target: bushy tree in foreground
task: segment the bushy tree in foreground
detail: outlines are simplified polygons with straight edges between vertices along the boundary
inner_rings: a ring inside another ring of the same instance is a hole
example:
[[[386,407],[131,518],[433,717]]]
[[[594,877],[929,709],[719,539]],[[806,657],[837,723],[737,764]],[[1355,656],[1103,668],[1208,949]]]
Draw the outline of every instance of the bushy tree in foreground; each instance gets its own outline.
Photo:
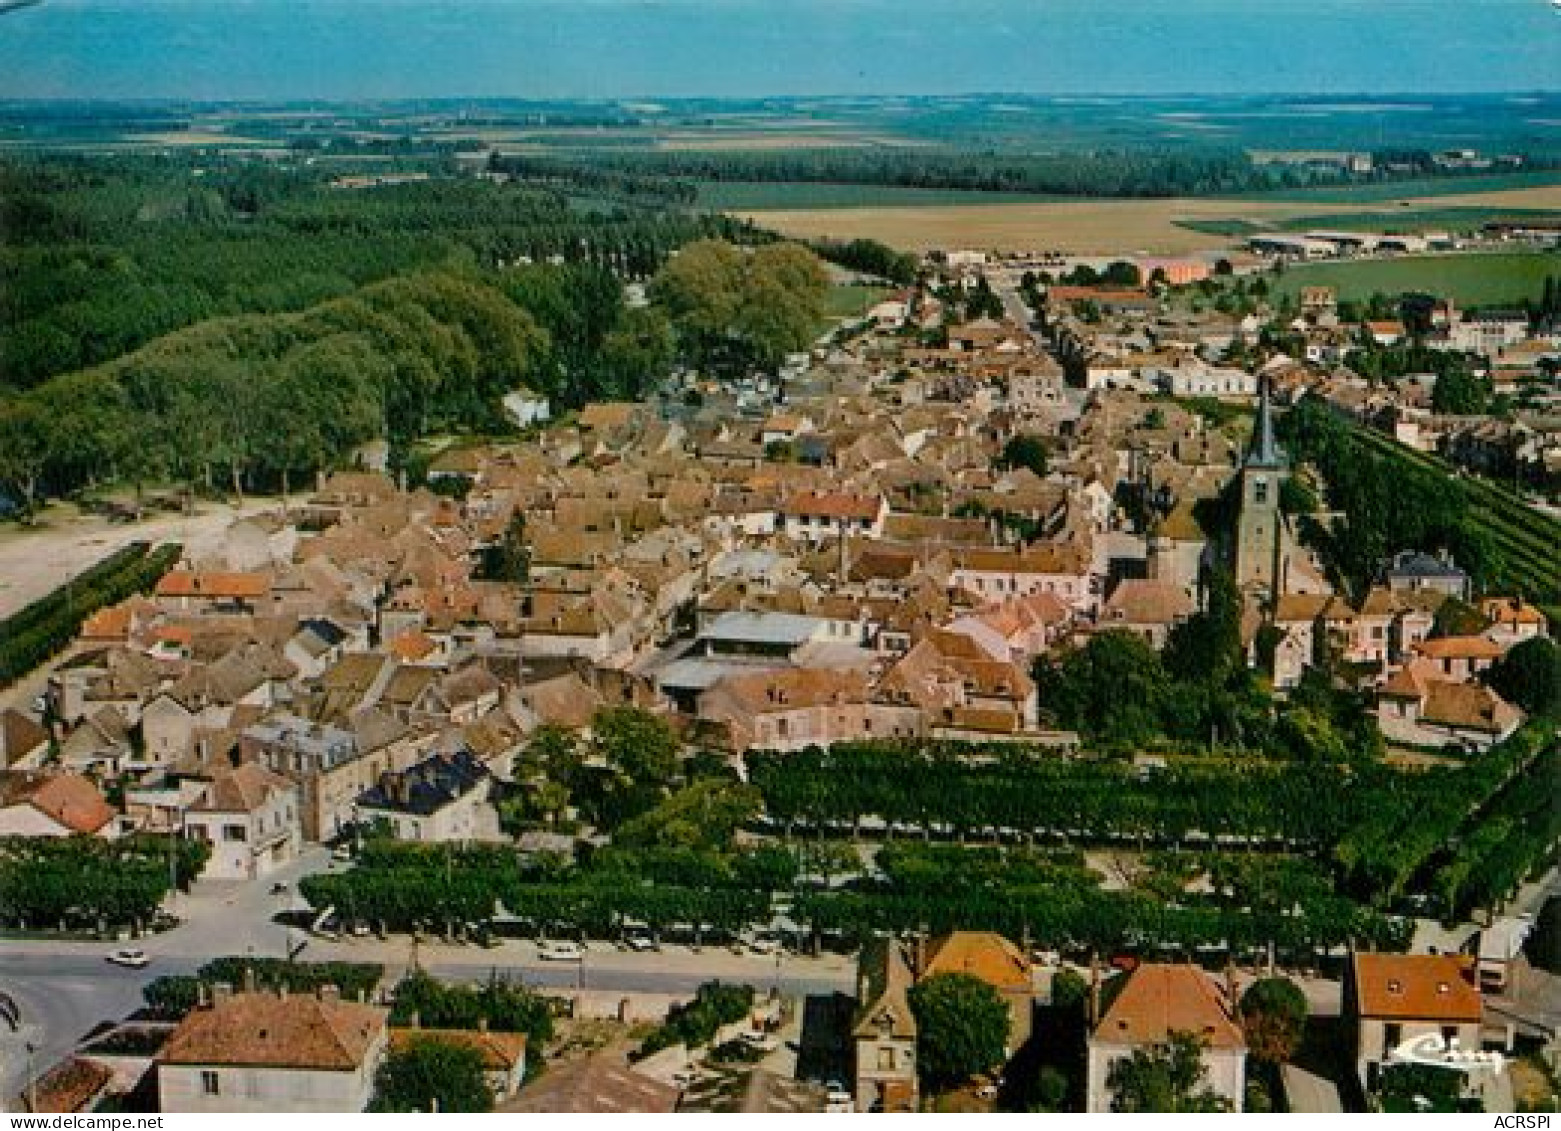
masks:
[[[1230,1102],[1207,1087],[1202,1059],[1203,1043],[1193,1034],[1177,1032],[1164,1044],[1134,1050],[1131,1055],[1115,1062],[1110,1068],[1107,1079],[1112,1111],[1128,1113],[1209,1113],[1229,1111]]]
[[[413,1037],[405,1047],[391,1051],[379,1071],[371,1110],[381,1112],[450,1112],[479,1113],[492,1111],[493,1099],[485,1081],[482,1055],[477,1049],[430,1037]]]
[[[981,980],[965,973],[936,974],[910,989],[909,1002],[918,1027],[918,1051],[921,1077],[934,1087],[959,1084],[978,1073],[989,1071],[1005,1062],[1010,1023],[1009,1008],[997,991]]]

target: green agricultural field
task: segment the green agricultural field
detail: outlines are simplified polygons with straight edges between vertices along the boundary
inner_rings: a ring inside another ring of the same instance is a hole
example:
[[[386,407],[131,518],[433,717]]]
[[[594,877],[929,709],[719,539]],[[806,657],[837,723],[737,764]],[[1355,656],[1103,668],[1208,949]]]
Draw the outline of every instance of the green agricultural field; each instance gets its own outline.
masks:
[[[1559,174],[1554,170],[1529,170],[1496,174],[1430,177],[1367,184],[1309,189],[1294,189],[1260,193],[1239,194],[1242,199],[1338,204],[1371,203],[1414,197],[1458,195],[1547,187],[1557,184]]]
[[[1273,226],[1287,231],[1330,230],[1360,230],[1378,232],[1420,232],[1437,228],[1455,231],[1470,231],[1499,220],[1561,220],[1561,212],[1540,208],[1493,208],[1464,206],[1440,208],[1406,208],[1393,211],[1380,211],[1303,216],[1280,221]]]
[[[1190,219],[1177,221],[1178,226],[1201,233],[1225,237],[1243,237],[1269,230],[1300,232],[1314,230],[1416,233],[1434,229],[1442,229],[1454,232],[1472,231],[1499,220],[1561,220],[1561,212],[1540,208],[1503,208],[1467,206],[1452,206],[1443,208],[1404,208],[1392,210],[1334,213],[1277,218],[1265,224],[1237,218]]]
[[[1190,219],[1174,221],[1176,226],[1204,234],[1228,238],[1242,236],[1249,236],[1267,229],[1263,226],[1247,220],[1237,219],[1220,219]],[[1272,227],[1283,227],[1283,223],[1275,223]]]
[[[1540,295],[1546,276],[1561,275],[1561,254],[1550,252],[1409,256],[1387,260],[1368,260],[1312,264],[1288,268],[1275,284],[1279,293],[1296,295],[1302,286],[1323,285],[1335,287],[1341,300],[1367,300],[1373,293],[1398,294],[1407,291],[1420,291],[1453,298],[1464,306],[1516,304]]]
[[[857,284],[833,286],[826,297],[826,314],[831,319],[858,318],[890,292],[889,288]]]

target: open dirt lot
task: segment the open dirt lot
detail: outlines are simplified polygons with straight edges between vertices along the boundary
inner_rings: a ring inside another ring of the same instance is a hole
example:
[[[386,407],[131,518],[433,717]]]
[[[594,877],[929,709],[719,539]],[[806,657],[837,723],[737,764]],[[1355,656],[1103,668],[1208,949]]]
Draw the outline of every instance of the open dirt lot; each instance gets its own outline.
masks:
[[[202,503],[194,515],[161,515],[133,523],[112,523],[103,518],[83,515],[60,506],[50,507],[33,527],[0,527],[0,617],[5,617],[54,589],[128,543],[138,540],[153,542],[181,541],[188,556],[196,558],[215,549],[228,525],[241,513],[236,506]],[[277,505],[273,500],[247,500],[242,513],[248,515],[271,509]]]
[[[1259,225],[1291,218],[1362,212],[1362,205],[1297,201],[1269,201],[1176,198],[1161,200],[1106,200],[1082,202],[985,204],[837,209],[747,211],[743,214],[761,225],[795,237],[873,238],[911,251],[963,247],[1000,250],[1058,251],[1077,254],[1123,253],[1180,254],[1221,246],[1222,238],[1178,227],[1175,221],[1190,219],[1243,219]],[[1561,185],[1535,188],[1405,200],[1406,207],[1468,206],[1561,209]],[[1401,202],[1373,202],[1373,211],[1389,211]]]

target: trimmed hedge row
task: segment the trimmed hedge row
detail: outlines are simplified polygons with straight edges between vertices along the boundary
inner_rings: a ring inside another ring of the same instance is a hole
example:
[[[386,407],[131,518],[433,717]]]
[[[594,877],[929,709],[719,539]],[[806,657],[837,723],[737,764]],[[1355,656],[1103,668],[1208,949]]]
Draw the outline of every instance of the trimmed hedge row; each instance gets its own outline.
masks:
[[[103,560],[86,572],[0,623],[0,686],[11,682],[44,664],[74,641],[83,623],[97,611],[137,593],[148,592],[179,559],[183,548],[177,544],[166,544],[152,551],[146,542],[134,542]]]
[[[78,927],[91,929],[101,925],[144,925],[151,920],[170,887],[168,839],[144,834],[114,840],[90,838],[8,837],[0,840],[0,922],[26,928]],[[184,888],[200,873],[209,855],[209,847],[201,841],[179,838],[173,843],[175,881]]]

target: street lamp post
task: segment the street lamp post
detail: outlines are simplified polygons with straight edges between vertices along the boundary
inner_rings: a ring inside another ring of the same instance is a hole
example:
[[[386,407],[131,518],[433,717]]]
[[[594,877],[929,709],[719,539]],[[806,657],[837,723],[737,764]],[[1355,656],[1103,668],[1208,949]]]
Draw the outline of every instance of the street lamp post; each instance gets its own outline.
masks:
[[[27,1085],[26,1086],[28,1111],[37,1113],[36,1081],[34,1057],[39,1048],[30,1040],[25,1043]]]

